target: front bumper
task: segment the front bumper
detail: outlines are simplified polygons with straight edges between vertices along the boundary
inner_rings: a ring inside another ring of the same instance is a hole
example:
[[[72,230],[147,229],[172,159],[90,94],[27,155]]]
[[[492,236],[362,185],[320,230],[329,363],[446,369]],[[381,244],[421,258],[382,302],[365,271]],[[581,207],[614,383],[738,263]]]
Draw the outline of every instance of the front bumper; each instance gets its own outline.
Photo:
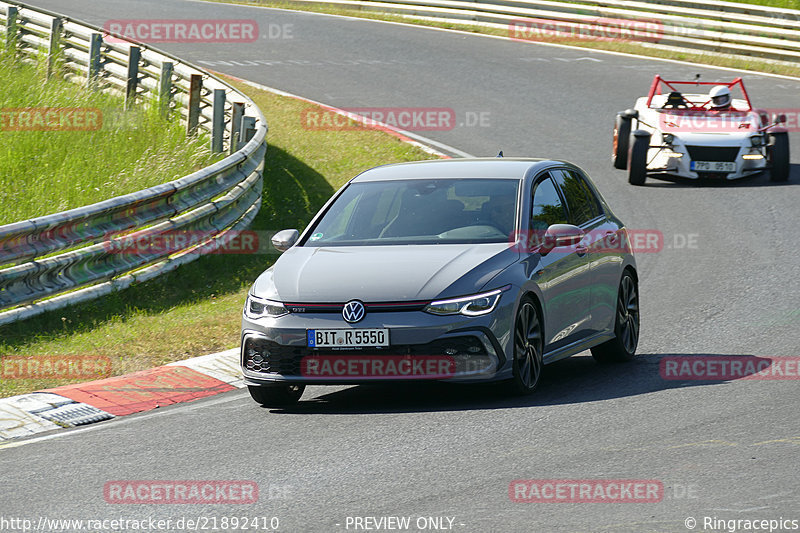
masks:
[[[735,147],[697,147],[677,146],[670,148],[663,146],[649,148],[648,157],[647,174],[653,176],[676,177],[695,180],[702,179],[736,180],[757,174],[768,169],[766,155],[763,151],[759,153],[763,156],[759,159],[743,159],[742,155],[754,153],[751,147],[747,146]],[[730,162],[735,163],[735,171],[729,172],[696,171],[692,169],[692,160]],[[703,156],[702,152],[699,157],[692,158],[691,149],[696,147],[695,151],[712,152],[707,155]],[[673,151],[684,155],[678,158],[667,156]],[[712,153],[716,149],[724,153],[716,154]]]
[[[240,352],[240,363],[246,385],[263,385],[279,382],[311,384],[351,384],[396,381],[430,380],[460,382],[494,381],[511,377],[511,368],[508,360],[512,307],[501,303],[490,315],[476,317],[431,315],[420,311],[372,313],[356,325],[347,324],[338,314],[305,313],[253,320],[243,316]],[[390,347],[345,349],[327,348],[311,348],[307,346],[307,329],[345,329],[350,328],[388,328]]]

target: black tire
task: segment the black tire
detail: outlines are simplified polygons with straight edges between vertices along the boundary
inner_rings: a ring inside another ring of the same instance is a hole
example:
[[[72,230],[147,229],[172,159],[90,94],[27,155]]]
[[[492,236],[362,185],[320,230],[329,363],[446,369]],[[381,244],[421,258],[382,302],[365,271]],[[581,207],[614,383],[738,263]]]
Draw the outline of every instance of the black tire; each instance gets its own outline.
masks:
[[[248,386],[249,393],[254,400],[263,406],[272,407],[281,407],[293,405],[298,402],[304,391],[306,385],[301,385],[286,383],[277,383],[273,384],[258,386]]]
[[[632,123],[631,117],[625,116],[621,114],[617,114],[613,134],[612,157],[613,166],[618,169],[623,170],[627,169],[628,160],[629,140],[631,131]]]
[[[526,297],[521,302],[514,323],[514,350],[512,367],[513,371],[513,380],[514,391],[518,394],[527,395],[534,392],[540,381],[543,368],[543,336],[542,323],[538,309],[532,300]]]
[[[770,134],[770,139],[768,147],[768,155],[771,168],[770,173],[770,180],[774,182],[784,182],[788,180],[790,169],[790,159],[788,134],[784,132]]]
[[[647,163],[647,158],[650,142],[650,135],[634,135],[632,144],[630,148],[629,162],[629,183],[633,185],[640,186],[644,184],[646,179],[647,171],[646,167]]]
[[[623,275],[619,286],[614,331],[616,337],[590,349],[595,361],[603,363],[630,361],[635,356],[639,335],[639,303],[637,282],[629,271],[625,271]]]

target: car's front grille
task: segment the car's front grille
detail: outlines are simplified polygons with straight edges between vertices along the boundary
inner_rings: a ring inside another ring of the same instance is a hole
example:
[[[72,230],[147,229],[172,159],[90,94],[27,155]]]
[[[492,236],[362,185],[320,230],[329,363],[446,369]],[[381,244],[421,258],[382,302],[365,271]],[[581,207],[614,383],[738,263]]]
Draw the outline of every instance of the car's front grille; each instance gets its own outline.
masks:
[[[695,146],[687,145],[686,147],[692,160],[697,161],[735,162],[740,149],[739,147],[724,147],[702,146]]]
[[[422,311],[431,301],[405,301],[403,302],[380,302],[364,303],[366,312],[397,312]],[[344,307],[345,303],[302,303],[284,302],[284,305],[290,313],[341,313]]]
[[[244,367],[248,370],[261,373],[276,373],[289,376],[301,376],[301,362],[304,357],[329,355],[346,356],[472,356],[487,355],[486,348],[476,336],[455,336],[444,339],[440,339],[427,344],[399,345],[381,348],[345,349],[313,349],[301,346],[284,346],[268,340],[256,337],[249,338],[245,341],[244,352]]]

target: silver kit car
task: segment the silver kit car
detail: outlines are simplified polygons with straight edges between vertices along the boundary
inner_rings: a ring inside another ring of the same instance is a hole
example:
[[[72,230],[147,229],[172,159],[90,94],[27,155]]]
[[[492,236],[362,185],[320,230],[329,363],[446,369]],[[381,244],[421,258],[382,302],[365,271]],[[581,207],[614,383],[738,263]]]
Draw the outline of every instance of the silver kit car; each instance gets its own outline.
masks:
[[[787,118],[782,114],[769,114],[766,110],[753,108],[741,77],[727,83],[665,80],[656,74],[647,97],[638,98],[633,108],[617,114],[613,136],[612,162],[615,168],[628,170],[629,182],[634,185],[643,185],[647,177],[734,180],[770,170],[771,181],[787,181],[790,168],[788,133],[783,125]]]
[[[530,393],[538,386],[544,365],[589,349],[598,361],[628,360],[635,355],[639,332],[638,277],[626,230],[581,169],[564,161],[532,159],[489,158],[427,161],[383,166],[366,171],[351,180],[328,201],[302,233],[288,229],[274,235],[273,244],[284,254],[254,282],[244,307],[241,334],[241,366],[252,397],[263,405],[281,406],[297,402],[307,384],[352,384],[378,381],[435,380],[466,382],[508,380],[511,392]]]

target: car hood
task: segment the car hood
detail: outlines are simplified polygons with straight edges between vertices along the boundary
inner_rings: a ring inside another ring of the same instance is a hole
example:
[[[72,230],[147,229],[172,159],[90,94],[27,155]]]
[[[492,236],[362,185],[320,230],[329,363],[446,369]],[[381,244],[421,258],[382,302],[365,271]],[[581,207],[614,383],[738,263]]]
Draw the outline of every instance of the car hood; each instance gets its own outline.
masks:
[[[293,247],[286,251],[275,264],[257,279],[252,292],[258,296],[293,303],[334,303],[357,299],[367,302],[387,302],[430,299],[471,294],[482,289],[485,284],[519,257],[519,253],[504,242],[499,244],[371,246],[341,247]]]

